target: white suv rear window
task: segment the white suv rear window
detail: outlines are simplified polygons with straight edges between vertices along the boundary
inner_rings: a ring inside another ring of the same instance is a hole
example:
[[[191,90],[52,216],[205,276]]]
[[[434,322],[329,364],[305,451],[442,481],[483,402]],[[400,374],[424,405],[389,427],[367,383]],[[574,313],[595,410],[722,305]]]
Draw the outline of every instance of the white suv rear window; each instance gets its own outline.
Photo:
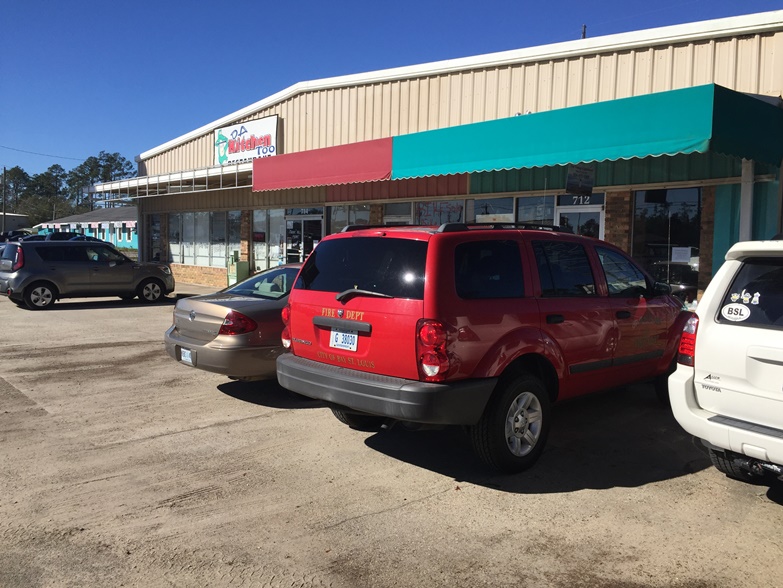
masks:
[[[783,259],[751,258],[745,261],[725,294],[716,321],[725,324],[783,329]]]

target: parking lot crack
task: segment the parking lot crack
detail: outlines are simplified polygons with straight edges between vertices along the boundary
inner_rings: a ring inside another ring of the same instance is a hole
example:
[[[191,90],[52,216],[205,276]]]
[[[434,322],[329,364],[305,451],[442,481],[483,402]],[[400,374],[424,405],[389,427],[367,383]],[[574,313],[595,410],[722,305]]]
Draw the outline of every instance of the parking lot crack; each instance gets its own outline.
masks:
[[[330,525],[324,526],[322,530],[329,530],[340,526],[344,524],[374,516],[402,510],[413,505],[428,501],[432,498],[438,496],[451,492],[451,489],[444,489],[421,497],[414,500],[406,500],[404,503],[396,505],[392,507],[366,513],[352,517],[348,517]]]

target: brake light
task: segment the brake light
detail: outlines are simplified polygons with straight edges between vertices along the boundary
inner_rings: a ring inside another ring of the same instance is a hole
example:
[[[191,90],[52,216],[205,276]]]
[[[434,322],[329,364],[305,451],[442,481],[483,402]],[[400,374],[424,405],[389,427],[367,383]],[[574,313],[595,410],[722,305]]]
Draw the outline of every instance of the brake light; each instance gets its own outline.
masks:
[[[432,382],[443,381],[449,368],[449,361],[446,352],[447,335],[443,323],[434,320],[422,319],[417,324],[417,338],[416,342],[419,373],[422,380]]]
[[[284,326],[281,336],[282,344],[285,349],[289,349],[291,346],[291,337],[289,327],[291,312],[290,305],[286,305],[281,312],[281,316]]]
[[[677,360],[680,364],[693,367],[695,364],[695,345],[699,319],[695,316],[689,318],[684,327],[680,341]]]
[[[24,253],[22,247],[17,247],[16,258],[12,266],[12,271],[16,271],[20,269],[24,266]]]
[[[252,332],[258,328],[257,323],[252,319],[242,314],[231,310],[226,316],[222,324],[218,334],[221,335],[240,335]]]

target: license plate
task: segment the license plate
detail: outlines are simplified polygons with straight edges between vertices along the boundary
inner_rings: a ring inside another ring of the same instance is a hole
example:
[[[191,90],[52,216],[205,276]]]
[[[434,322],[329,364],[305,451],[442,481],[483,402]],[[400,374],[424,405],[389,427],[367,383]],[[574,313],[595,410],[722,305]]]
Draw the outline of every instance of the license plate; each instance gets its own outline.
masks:
[[[359,331],[345,330],[332,327],[329,345],[332,348],[346,350],[355,352],[357,350],[358,332]]]
[[[184,348],[181,348],[181,361],[190,365],[194,365],[192,357],[192,351]]]

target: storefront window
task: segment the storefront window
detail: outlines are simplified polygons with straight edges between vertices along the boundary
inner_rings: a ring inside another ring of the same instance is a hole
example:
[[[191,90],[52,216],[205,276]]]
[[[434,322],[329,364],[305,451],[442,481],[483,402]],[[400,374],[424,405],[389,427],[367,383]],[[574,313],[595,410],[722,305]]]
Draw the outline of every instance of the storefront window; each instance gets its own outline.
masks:
[[[412,213],[412,203],[408,202],[403,202],[399,203],[392,203],[384,204],[384,218],[383,222],[387,225],[404,225],[411,224],[413,216]]]
[[[169,244],[169,261],[173,263],[182,263],[181,221],[181,215],[177,213],[169,213],[169,220],[168,240]]]
[[[236,251],[241,251],[241,211],[228,211],[227,215],[228,247],[228,254],[231,255]]]
[[[517,222],[531,223],[536,224],[554,224],[554,210],[555,200],[554,196],[531,196],[517,198]]]
[[[183,262],[184,264],[195,265],[195,213],[191,212],[182,214],[182,240]]]
[[[329,231],[332,233],[340,232],[343,228],[349,225],[366,225],[370,224],[370,205],[353,205],[335,206],[329,208]]]
[[[467,207],[466,218],[467,222],[487,223],[494,222],[514,222],[514,216],[513,209],[514,203],[513,198],[496,198],[476,200],[467,200]]]
[[[268,238],[269,260],[270,267],[273,267],[285,263],[285,239],[286,225],[284,211],[283,209],[269,210],[269,234]]]
[[[267,236],[269,231],[268,222],[268,214],[266,210],[253,210],[252,235],[252,241],[254,268],[256,272],[269,268]]]
[[[690,297],[690,293],[695,294],[698,283],[701,200],[701,188],[687,188],[681,189],[635,191],[635,205],[633,231],[633,255],[656,279],[671,284],[675,293],[682,291],[685,297]]]
[[[209,266],[210,262],[210,212],[195,212],[195,265],[204,266]]]
[[[226,238],[226,212],[210,212],[210,233],[209,237],[210,245],[210,265],[213,267],[225,267],[227,259]]]
[[[148,215],[149,229],[148,233],[150,237],[149,246],[149,259],[157,261],[161,259],[161,220],[160,215],[156,214]]]
[[[457,200],[453,201],[444,201],[416,203],[416,224],[438,226],[444,223],[452,223],[463,222],[464,204],[464,200]]]

